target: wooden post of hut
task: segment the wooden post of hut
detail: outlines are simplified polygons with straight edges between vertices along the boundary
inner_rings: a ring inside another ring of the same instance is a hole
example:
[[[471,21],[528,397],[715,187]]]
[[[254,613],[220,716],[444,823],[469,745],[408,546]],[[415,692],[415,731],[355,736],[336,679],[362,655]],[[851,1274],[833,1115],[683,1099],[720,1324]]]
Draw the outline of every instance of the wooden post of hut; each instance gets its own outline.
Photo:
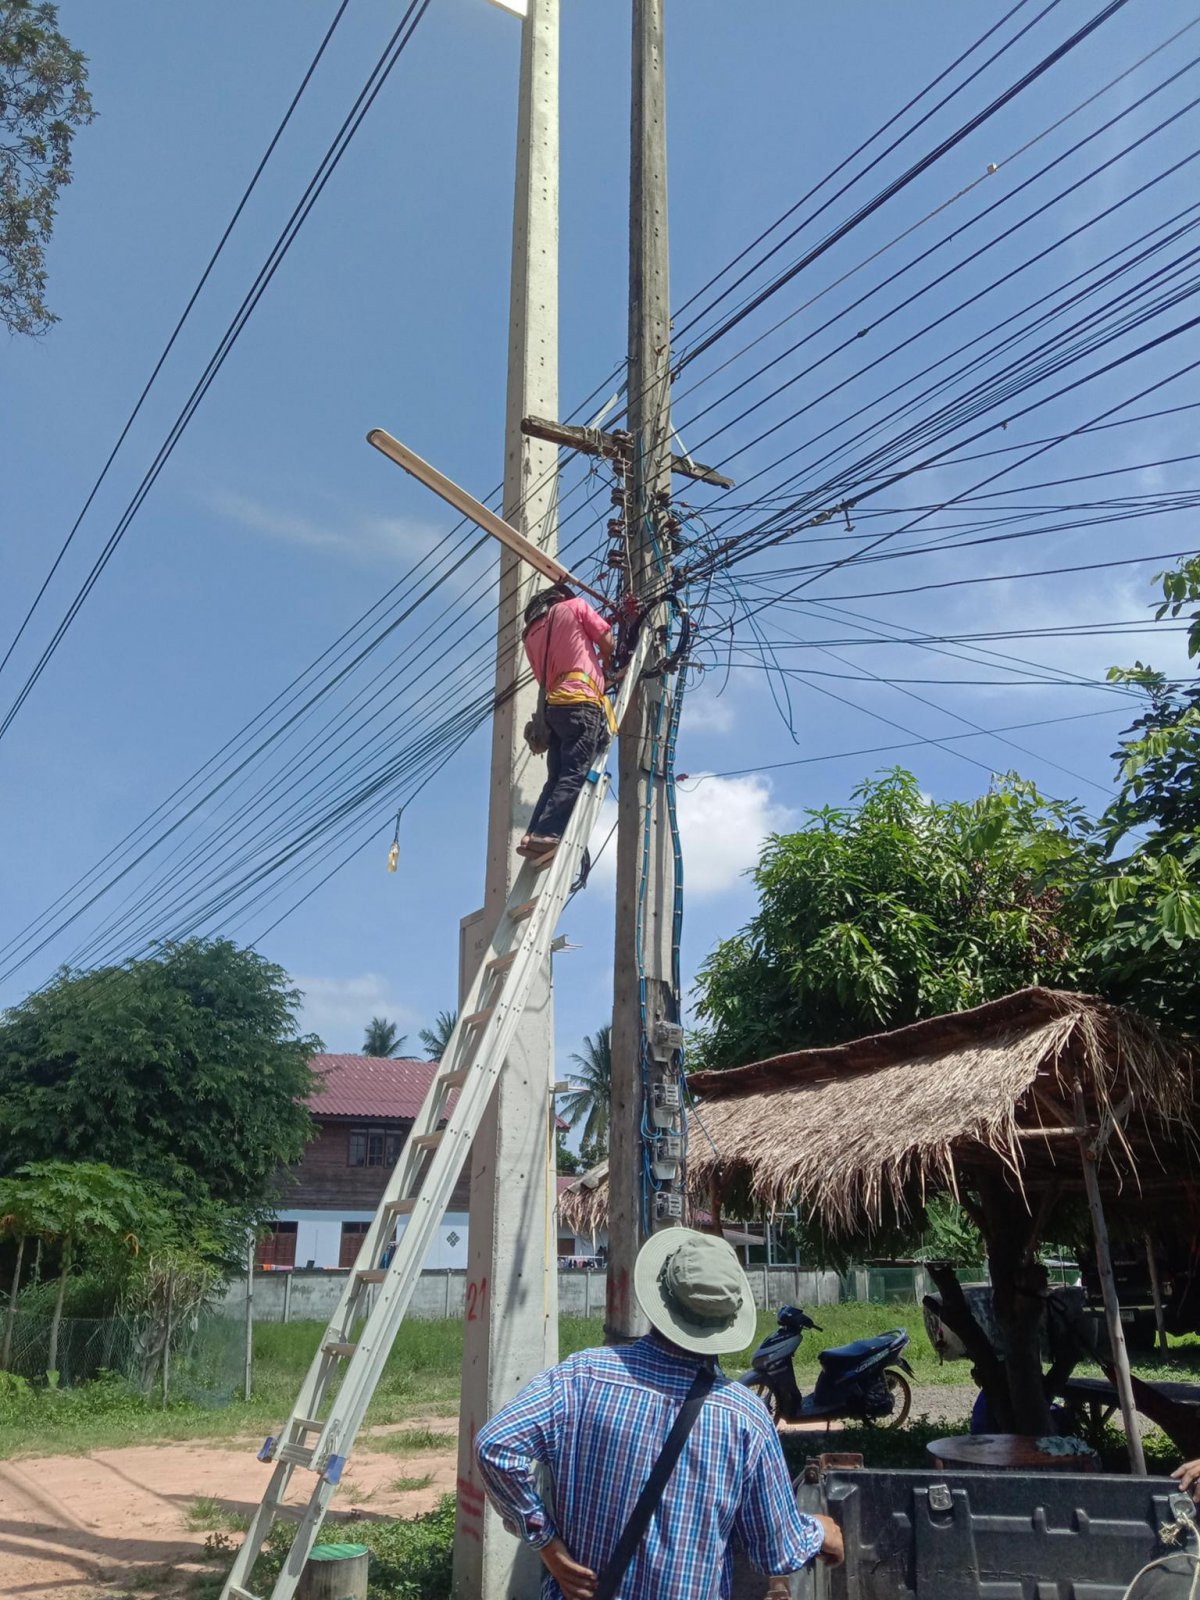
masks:
[[[1170,1352],[1167,1334],[1160,1276],[1152,1238],[1148,1233],[1145,1238],[1148,1268],[1159,1349],[1164,1356]]]
[[[1096,1168],[1105,1144],[1105,1136],[1101,1131],[1089,1142],[1090,1129],[1086,1129],[1086,1108],[1082,1088],[1077,1079],[1074,1089],[1074,1102],[1085,1188],[1091,1217],[1097,1263],[1120,1408],[1126,1435],[1131,1470],[1134,1475],[1146,1476],[1147,1472],[1133,1393],[1128,1355],[1124,1335],[1107,1227]]]
[[[368,1579],[369,1549],[362,1544],[317,1544],[312,1549],[296,1590],[296,1600],[366,1600]]]

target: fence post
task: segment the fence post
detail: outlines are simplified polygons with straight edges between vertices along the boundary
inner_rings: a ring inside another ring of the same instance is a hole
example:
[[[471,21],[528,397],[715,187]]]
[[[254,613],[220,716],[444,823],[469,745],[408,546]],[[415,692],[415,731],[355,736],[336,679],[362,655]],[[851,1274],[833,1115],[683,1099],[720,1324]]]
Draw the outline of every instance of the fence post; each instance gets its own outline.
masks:
[[[292,1272],[285,1274],[283,1296],[282,1321],[286,1325],[290,1320],[292,1289]]]
[[[449,1267],[445,1270],[444,1289],[444,1319],[449,1321],[450,1315],[450,1278],[451,1270]]]
[[[251,1398],[252,1384],[253,1325],[253,1303],[255,1252],[255,1237],[252,1231],[248,1242],[246,1299],[245,1306],[245,1346],[244,1397],[248,1402]]]
[[[585,1270],[584,1313],[585,1318],[591,1316],[591,1282],[592,1274],[590,1268]]]
[[[163,1349],[161,1382],[162,1394],[162,1405],[165,1410],[168,1403],[169,1389],[169,1370],[170,1352],[173,1329],[173,1302],[174,1272],[169,1270],[167,1276],[165,1318],[165,1332]]]

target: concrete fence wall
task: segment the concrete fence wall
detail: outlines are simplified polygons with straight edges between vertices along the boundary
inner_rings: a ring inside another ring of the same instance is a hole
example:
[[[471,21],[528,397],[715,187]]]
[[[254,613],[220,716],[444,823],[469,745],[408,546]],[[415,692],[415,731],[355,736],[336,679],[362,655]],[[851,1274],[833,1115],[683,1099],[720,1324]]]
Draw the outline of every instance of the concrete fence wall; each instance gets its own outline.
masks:
[[[882,1274],[875,1269],[857,1268],[844,1275],[829,1271],[807,1271],[791,1267],[750,1266],[747,1271],[757,1306],[770,1310],[789,1303],[811,1308],[853,1299],[918,1299],[926,1290],[922,1269],[887,1269],[888,1284],[881,1284]],[[326,1321],[334,1311],[347,1277],[346,1271],[295,1271],[258,1273],[253,1278],[253,1311],[254,1321]],[[468,1289],[466,1272],[452,1269],[422,1272],[408,1314],[423,1321],[465,1316]],[[601,1316],[605,1308],[605,1273],[573,1270],[557,1275],[561,1316]],[[246,1284],[244,1278],[229,1284],[219,1310],[237,1319],[245,1316]]]

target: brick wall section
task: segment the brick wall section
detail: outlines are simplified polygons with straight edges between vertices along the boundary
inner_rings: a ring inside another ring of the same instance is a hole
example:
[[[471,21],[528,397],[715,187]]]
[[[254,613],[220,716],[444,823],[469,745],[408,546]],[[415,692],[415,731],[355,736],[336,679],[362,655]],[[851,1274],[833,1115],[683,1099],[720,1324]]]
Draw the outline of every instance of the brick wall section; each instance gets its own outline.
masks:
[[[347,1163],[350,1129],[400,1126],[407,1132],[412,1123],[384,1123],[350,1119],[323,1119],[317,1138],[308,1146],[300,1163],[283,1177],[278,1203],[279,1210],[320,1209],[344,1211],[373,1211],[380,1201],[389,1176],[389,1169],[383,1166],[353,1167]],[[468,1208],[469,1186],[469,1161],[454,1191],[448,1210],[465,1212]]]

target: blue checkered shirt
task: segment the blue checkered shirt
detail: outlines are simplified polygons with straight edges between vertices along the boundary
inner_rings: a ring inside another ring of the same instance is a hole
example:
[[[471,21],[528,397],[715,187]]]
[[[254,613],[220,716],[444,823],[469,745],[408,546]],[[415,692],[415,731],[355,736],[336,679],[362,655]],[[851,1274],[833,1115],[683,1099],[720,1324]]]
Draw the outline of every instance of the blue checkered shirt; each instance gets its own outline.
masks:
[[[694,1378],[695,1366],[650,1335],[627,1347],[586,1350],[541,1374],[480,1430],[475,1444],[485,1486],[507,1528],[538,1549],[560,1536],[573,1558],[599,1574],[610,1557]],[[778,1436],[760,1399],[719,1374],[687,1441],[644,1538],[617,1591],[620,1600],[729,1600],[734,1546],[740,1546],[762,1573],[784,1574],[801,1569],[822,1547],[821,1525],[797,1510]],[[536,1485],[538,1463],[550,1470],[554,1503],[549,1506]],[[562,1600],[559,1587],[546,1573],[543,1600]]]

